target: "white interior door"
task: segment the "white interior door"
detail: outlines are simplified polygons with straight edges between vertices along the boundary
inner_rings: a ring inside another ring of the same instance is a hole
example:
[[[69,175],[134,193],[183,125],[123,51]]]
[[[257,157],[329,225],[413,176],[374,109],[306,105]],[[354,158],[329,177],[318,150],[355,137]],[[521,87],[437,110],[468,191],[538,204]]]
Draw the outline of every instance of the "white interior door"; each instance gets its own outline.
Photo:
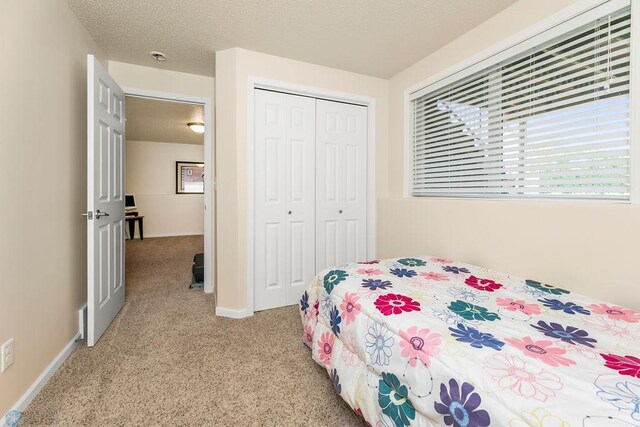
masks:
[[[94,345],[123,306],[125,299],[124,266],[124,182],[123,178],[125,113],[124,108],[124,93],[93,55],[88,55],[88,110],[87,121],[88,143],[87,184],[88,280],[88,301],[87,340],[89,347]]]
[[[261,90],[255,90],[254,209],[254,306],[256,311],[297,303],[307,284],[315,275],[315,99]]]
[[[316,103],[316,155],[318,171],[316,191],[316,238],[317,264],[317,271],[335,265],[367,259],[367,197],[367,107],[318,99]]]

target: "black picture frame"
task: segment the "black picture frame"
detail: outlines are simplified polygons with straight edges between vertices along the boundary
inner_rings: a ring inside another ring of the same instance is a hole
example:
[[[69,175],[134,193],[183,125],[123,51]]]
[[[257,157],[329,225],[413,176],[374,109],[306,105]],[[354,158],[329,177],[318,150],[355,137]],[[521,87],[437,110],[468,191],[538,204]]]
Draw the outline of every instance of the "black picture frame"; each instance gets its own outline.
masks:
[[[204,194],[204,162],[176,161],[176,194]]]

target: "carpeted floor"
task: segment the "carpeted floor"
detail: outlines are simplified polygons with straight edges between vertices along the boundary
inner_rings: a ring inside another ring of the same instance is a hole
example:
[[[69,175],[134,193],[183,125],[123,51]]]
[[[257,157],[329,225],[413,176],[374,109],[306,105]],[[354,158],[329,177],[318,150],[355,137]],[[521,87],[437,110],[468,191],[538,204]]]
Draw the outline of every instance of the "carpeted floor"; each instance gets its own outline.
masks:
[[[190,236],[127,241],[126,280],[126,305],[95,347],[89,350],[82,342],[26,410],[25,425],[50,424],[69,426],[84,425],[128,425],[251,426],[256,425],[289,426],[362,426],[361,422],[335,393],[326,371],[311,360],[309,351],[301,342],[302,329],[297,306],[261,312],[250,318],[238,320],[215,317],[213,296],[188,288],[192,256],[203,249],[202,236]]]

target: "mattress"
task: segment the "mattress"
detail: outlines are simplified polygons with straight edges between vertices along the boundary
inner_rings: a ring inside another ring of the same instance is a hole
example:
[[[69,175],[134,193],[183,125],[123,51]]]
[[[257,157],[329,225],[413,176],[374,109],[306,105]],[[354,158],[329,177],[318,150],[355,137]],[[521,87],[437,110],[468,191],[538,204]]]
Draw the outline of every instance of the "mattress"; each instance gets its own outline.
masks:
[[[640,426],[640,312],[596,300],[536,280],[519,278],[480,267],[440,258],[420,256],[340,265],[322,272],[315,277],[300,300],[304,344],[310,347],[313,359],[326,369],[336,392],[372,426],[425,426],[446,425],[478,427],[489,426]]]

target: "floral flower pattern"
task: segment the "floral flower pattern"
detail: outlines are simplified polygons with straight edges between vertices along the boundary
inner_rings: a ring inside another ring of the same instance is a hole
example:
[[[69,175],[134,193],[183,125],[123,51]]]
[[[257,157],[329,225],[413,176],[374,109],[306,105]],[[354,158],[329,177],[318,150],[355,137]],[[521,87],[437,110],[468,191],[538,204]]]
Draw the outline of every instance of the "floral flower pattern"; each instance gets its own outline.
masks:
[[[331,380],[335,390],[338,395],[340,395],[342,391],[342,386],[341,388],[340,379],[337,370],[334,368],[332,371],[331,376]]]
[[[533,280],[528,279],[525,283],[530,287],[545,293],[556,295],[569,294],[569,291],[546,284]]]
[[[539,321],[537,325],[530,325],[539,331],[550,337],[557,338],[565,342],[572,344],[579,344],[594,348],[593,344],[597,342],[596,339],[589,337],[586,331],[570,326],[564,327],[557,323],[551,322],[548,324],[543,321]]]
[[[491,420],[488,412],[483,409],[478,409],[481,404],[481,399],[479,395],[471,384],[464,381],[460,387],[455,379],[450,379],[449,384],[449,390],[444,383],[440,385],[440,402],[434,402],[434,408],[438,413],[444,415],[444,423],[449,426],[478,427],[485,427],[490,425]]]
[[[300,300],[300,307],[301,311],[306,312],[309,307],[309,305],[308,300],[309,296],[307,291],[305,291]]]
[[[392,287],[392,285],[390,281],[388,281],[380,279],[364,279],[362,282],[362,287],[367,288],[371,290],[376,290],[380,289],[385,290]]]
[[[347,292],[344,296],[342,302],[340,306],[342,317],[345,321],[345,325],[348,325],[355,320],[356,316],[361,312],[361,306],[359,302],[359,297],[357,293],[351,293]]]
[[[449,304],[448,308],[455,313],[465,319],[469,320],[490,321],[499,320],[500,318],[497,314],[490,312],[485,308],[480,306],[468,303],[460,300],[457,300]]]
[[[545,363],[551,366],[569,366],[575,364],[576,362],[564,356],[566,354],[566,350],[562,348],[554,346],[554,342],[546,340],[541,340],[535,341],[530,337],[525,337],[521,339],[511,338],[506,338],[505,341],[523,352],[525,356],[540,360]]]
[[[630,323],[635,323],[640,321],[640,313],[636,311],[617,306],[611,306],[607,304],[592,304],[588,307],[596,314],[608,316],[611,320],[619,320]]]
[[[390,269],[390,273],[400,278],[405,277],[409,278],[414,277],[417,275],[416,271],[408,269],[400,268],[393,268],[395,269]]]
[[[566,422],[558,416],[552,414],[543,408],[539,408],[531,412],[522,412],[519,418],[510,419],[509,427],[571,427],[569,423]]]
[[[633,356],[629,355],[625,356],[621,356],[613,354],[601,354],[605,361],[605,366],[614,370],[618,371],[620,375],[632,376],[633,377],[640,378],[640,358]]]
[[[518,395],[527,398],[532,398],[539,401],[544,402],[550,397],[556,396],[556,392],[563,388],[560,378],[554,374],[530,366],[518,357],[507,354],[499,354],[485,359],[485,370],[497,383],[500,388],[509,390]]]
[[[542,283],[506,275],[488,269],[436,258],[419,256],[377,261],[372,264],[344,264],[322,271],[305,290],[300,290],[298,311],[303,322],[302,342],[311,348],[312,358],[327,370],[327,379],[337,393],[364,417],[364,424],[379,427],[438,424],[453,426],[488,425],[518,427],[529,425],[543,427],[567,427],[602,421],[618,425],[640,425],[640,312],[612,304],[601,302]]]
[[[376,308],[385,316],[401,314],[403,312],[420,311],[420,303],[406,296],[398,294],[389,293],[389,294],[379,296],[376,300],[375,303]]]
[[[334,288],[336,286],[347,278],[348,275],[346,271],[340,270],[330,270],[324,277],[323,281],[326,292],[330,294]]]
[[[433,257],[429,258],[430,261],[443,264],[449,264],[453,262],[453,260],[451,260],[444,258],[436,257]]]
[[[340,333],[340,324],[342,320],[337,308],[335,306],[331,309],[330,314],[330,325],[333,332],[337,337]]]
[[[492,292],[501,288],[503,285],[496,282],[492,280],[479,278],[471,274],[465,281],[467,285],[479,290],[483,291]]]
[[[398,261],[397,262],[405,266],[410,267],[418,267],[425,266],[426,262],[422,260],[415,258],[401,258],[403,259],[398,259]]]
[[[462,267],[450,266],[443,266],[442,269],[447,272],[455,274],[466,273],[470,273],[470,271],[466,268]]]
[[[375,268],[361,268],[357,270],[357,274],[365,276],[377,276],[382,274],[384,273],[380,270]]]
[[[603,386],[597,385],[599,391],[595,394],[603,400],[608,402],[621,412],[628,413],[631,418],[636,421],[640,421],[640,384],[627,381],[621,381],[612,386]]]
[[[399,335],[402,339],[400,342],[400,347],[402,350],[402,357],[409,358],[409,362],[410,366],[415,367],[418,359],[429,367],[431,358],[438,353],[441,342],[441,335],[437,333],[432,333],[428,328],[418,329],[417,325],[404,330],[400,330]]]
[[[370,357],[372,363],[378,365],[383,366],[388,365],[392,352],[391,348],[394,343],[393,333],[387,329],[381,324],[376,322],[370,327],[366,336],[365,350]]]
[[[400,384],[399,379],[394,374],[382,372],[382,377],[379,381],[378,390],[378,403],[383,413],[389,417],[395,423],[396,427],[409,426],[411,420],[415,419],[415,409],[408,397],[408,390],[406,386]]]
[[[473,347],[479,349],[486,347],[499,351],[504,344],[505,343],[497,339],[491,334],[487,333],[483,333],[474,328],[459,323],[456,328],[450,327],[449,329],[452,333],[453,337],[455,337],[457,341],[468,343]]]
[[[304,325],[303,330],[303,341],[307,346],[311,348],[312,347],[313,337],[313,328],[309,325]]]
[[[475,304],[479,304],[489,299],[489,296],[483,293],[478,292],[467,287],[463,288],[454,286],[451,286],[447,292],[455,298],[471,303]]]
[[[317,346],[317,350],[318,356],[323,364],[329,365],[331,360],[331,356],[333,351],[334,341],[334,336],[328,332],[324,332],[321,336]]]
[[[449,281],[449,277],[446,275],[441,273],[433,272],[423,272],[418,275],[427,280],[440,281]]]
[[[562,311],[568,314],[575,314],[577,313],[586,315],[590,315],[590,311],[572,302],[563,302],[557,299],[544,298],[539,300],[543,305],[553,310],[557,310]]]
[[[528,315],[538,315],[541,311],[539,305],[534,303],[528,303],[525,301],[520,299],[516,300],[512,298],[497,298],[496,303],[500,306],[505,308],[510,311],[518,311]]]

